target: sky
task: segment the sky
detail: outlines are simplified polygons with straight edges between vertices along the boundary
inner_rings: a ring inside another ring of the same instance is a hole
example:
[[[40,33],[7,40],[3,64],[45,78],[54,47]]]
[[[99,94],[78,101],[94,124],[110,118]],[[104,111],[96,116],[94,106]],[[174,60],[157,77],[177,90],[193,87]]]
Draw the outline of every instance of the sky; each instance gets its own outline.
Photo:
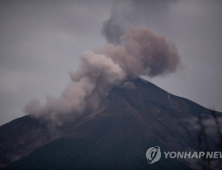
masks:
[[[113,9],[116,5],[113,0],[87,0],[83,1],[77,0],[74,1],[44,0],[35,1],[31,0],[0,0],[0,7],[0,109],[0,125],[19,117],[24,116],[24,107],[32,98],[37,98],[44,102],[47,95],[51,94],[59,97],[69,81],[69,71],[75,71],[79,64],[79,56],[85,51],[103,46],[108,43],[101,32],[104,22],[112,16]],[[164,1],[144,0],[130,1],[124,0],[122,4],[118,6],[117,11],[130,11],[130,16],[132,19],[127,25],[133,25],[139,27],[148,27],[154,32],[163,35],[177,46],[181,59],[182,66],[174,73],[169,75],[152,78],[147,77],[148,80],[167,91],[175,95],[189,99],[205,107],[210,108],[214,107],[217,111],[222,111],[222,76],[220,75],[222,72],[222,50],[221,46],[222,42],[222,22],[221,18],[222,14],[222,1],[218,0],[172,0]]]

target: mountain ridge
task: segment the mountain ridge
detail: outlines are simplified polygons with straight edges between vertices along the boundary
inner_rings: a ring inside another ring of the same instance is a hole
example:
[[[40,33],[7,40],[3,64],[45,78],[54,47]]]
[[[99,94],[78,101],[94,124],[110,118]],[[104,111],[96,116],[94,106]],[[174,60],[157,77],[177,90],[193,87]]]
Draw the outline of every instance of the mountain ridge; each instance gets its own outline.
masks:
[[[19,167],[33,169],[36,164],[34,160],[41,159],[35,156],[41,148],[47,153],[54,150],[50,145],[59,140],[65,140],[57,143],[63,145],[67,137],[76,143],[82,146],[78,140],[88,141],[90,144],[85,143],[85,147],[89,148],[90,158],[96,162],[90,161],[91,168],[103,168],[106,161],[110,168],[121,169],[121,167],[126,167],[130,169],[127,162],[128,158],[132,162],[131,169],[135,168],[144,169],[149,167],[145,157],[145,153],[149,143],[158,144],[163,148],[167,150],[173,150],[177,151],[184,150],[198,150],[198,133],[189,129],[187,123],[183,120],[194,116],[198,117],[199,113],[209,119],[211,111],[186,99],[172,95],[149,82],[141,79],[136,79],[130,82],[134,84],[131,88],[115,87],[110,91],[110,95],[102,102],[100,107],[89,114],[78,120],[74,123],[69,123],[65,126],[59,129],[62,135],[52,138],[44,125],[36,124],[38,126],[37,131],[31,125],[30,131],[26,132],[26,135],[31,135],[33,128],[34,132],[33,138],[28,138],[29,143],[40,135],[39,143],[30,149],[28,153],[19,155],[22,159],[6,167],[6,169],[15,169]],[[34,125],[35,119],[26,117],[17,119],[0,127],[0,137],[4,136],[3,131],[17,122],[23,123],[21,120],[33,121],[32,125]],[[180,169],[188,169],[192,167],[189,162],[177,160],[174,164],[179,164]],[[118,160],[108,161],[112,158],[106,153],[111,153],[115,158],[115,153],[121,157],[122,163]],[[90,168],[82,164],[80,159],[76,158],[79,169]],[[2,150],[2,144],[8,140],[0,142],[0,149],[1,157],[5,156]],[[30,167],[26,167],[27,160],[34,163]],[[170,163],[163,161],[162,167],[166,166],[170,167]],[[139,155],[142,161],[142,165],[134,156]],[[65,156],[72,157],[69,153],[64,153]],[[5,164],[10,164],[10,161],[5,160]],[[99,164],[96,159],[101,160],[102,164]],[[211,146],[215,144],[212,138]],[[217,115],[221,117],[221,113],[217,112]],[[19,137],[15,141],[22,141]],[[102,159],[101,155],[105,156],[106,159]],[[14,153],[18,152],[15,147]],[[45,167],[49,166],[46,162]],[[86,153],[85,157],[89,159]],[[74,146],[70,145],[75,150]],[[130,154],[127,157],[126,153]],[[115,167],[111,165],[114,163]],[[119,153],[118,148],[121,150]],[[38,166],[36,168],[42,168]],[[20,147],[20,145],[15,146]]]

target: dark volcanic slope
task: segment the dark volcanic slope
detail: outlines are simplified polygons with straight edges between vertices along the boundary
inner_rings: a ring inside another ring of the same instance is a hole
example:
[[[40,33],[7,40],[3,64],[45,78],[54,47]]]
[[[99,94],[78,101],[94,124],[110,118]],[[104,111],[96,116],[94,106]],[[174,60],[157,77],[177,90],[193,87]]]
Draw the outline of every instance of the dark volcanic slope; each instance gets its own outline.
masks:
[[[39,123],[36,119],[25,116],[26,117],[19,118],[12,121],[2,126],[0,126],[0,168],[4,167],[4,166],[21,158],[28,155],[29,153],[38,147],[50,141],[50,138],[47,129]]]
[[[137,79],[133,81],[135,88],[128,89],[122,88],[114,88],[107,99],[103,101],[101,107],[77,122],[68,125],[61,130],[63,137],[53,141],[37,149],[28,156],[10,165],[5,169],[189,169],[190,166],[188,162],[174,159],[161,159],[158,163],[151,165],[148,164],[145,156],[146,151],[149,147],[158,145],[163,150],[172,150],[176,151],[189,150],[198,150],[198,131],[192,130],[190,125],[187,120],[196,117],[200,114],[206,119],[211,118],[210,111],[188,100],[178,97],[172,95],[152,84],[141,79]],[[47,133],[41,125],[33,123],[32,133],[27,134],[33,136],[28,140],[23,140],[29,143],[35,144],[35,140],[45,141],[40,144],[46,144],[50,139],[43,138]],[[5,125],[0,128],[0,136],[6,135],[6,130],[9,129],[15,133],[19,132],[11,127],[14,125],[11,123]],[[15,126],[21,126],[21,122],[27,119],[27,123],[36,120],[26,117],[16,120]],[[1,140],[0,146],[2,158],[10,149],[4,147]],[[215,141],[209,137],[210,146],[216,146]],[[15,139],[16,143],[22,137],[18,134]],[[27,135],[25,129],[18,133]],[[41,128],[41,135],[36,135]],[[25,145],[20,152],[24,149],[27,150]],[[3,141],[10,146],[10,143]],[[33,149],[27,151],[25,155]],[[4,153],[1,151],[5,148]]]

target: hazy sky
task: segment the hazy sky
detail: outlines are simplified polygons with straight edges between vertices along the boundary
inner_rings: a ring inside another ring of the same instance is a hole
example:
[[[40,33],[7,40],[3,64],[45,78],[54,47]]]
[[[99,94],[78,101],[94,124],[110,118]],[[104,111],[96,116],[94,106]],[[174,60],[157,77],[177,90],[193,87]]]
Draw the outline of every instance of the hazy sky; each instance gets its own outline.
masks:
[[[69,81],[68,71],[75,71],[79,63],[79,56],[83,51],[96,48],[105,45],[106,41],[100,32],[104,21],[110,17],[113,4],[112,0],[101,1],[97,0],[72,1],[46,0],[33,1],[31,0],[1,0],[0,3],[0,105],[0,125],[11,120],[24,115],[23,110],[25,104],[33,98],[37,98],[44,102],[46,95],[51,94],[58,97]],[[133,24],[140,27],[149,27],[153,31],[163,35],[176,44],[184,67],[175,73],[165,77],[159,77],[148,80],[173,94],[187,98],[206,107],[210,107],[215,106],[216,110],[222,111],[222,76],[220,75],[222,72],[222,19],[222,1],[218,0],[178,0],[160,1],[149,0],[145,1],[139,0],[133,3],[133,10],[132,15],[134,18]],[[129,4],[127,2],[123,8],[127,8]]]

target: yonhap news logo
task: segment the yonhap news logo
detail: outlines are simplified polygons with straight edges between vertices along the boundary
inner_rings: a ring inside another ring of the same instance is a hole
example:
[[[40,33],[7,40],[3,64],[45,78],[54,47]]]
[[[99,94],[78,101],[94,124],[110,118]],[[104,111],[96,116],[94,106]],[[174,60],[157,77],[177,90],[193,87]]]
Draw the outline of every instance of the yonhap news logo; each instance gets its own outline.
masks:
[[[147,158],[149,164],[152,164],[160,160],[161,156],[161,154],[160,147],[158,146],[154,146],[156,147],[151,147],[147,150],[146,154],[146,158]]]
[[[205,151],[207,152],[201,151],[168,151],[164,151],[163,154],[165,159],[203,159],[201,158],[210,159],[222,159],[222,152],[220,151]],[[159,161],[161,157],[161,150],[159,146],[153,146],[155,147],[150,147],[146,152],[146,157],[148,161],[149,164],[152,164]]]

